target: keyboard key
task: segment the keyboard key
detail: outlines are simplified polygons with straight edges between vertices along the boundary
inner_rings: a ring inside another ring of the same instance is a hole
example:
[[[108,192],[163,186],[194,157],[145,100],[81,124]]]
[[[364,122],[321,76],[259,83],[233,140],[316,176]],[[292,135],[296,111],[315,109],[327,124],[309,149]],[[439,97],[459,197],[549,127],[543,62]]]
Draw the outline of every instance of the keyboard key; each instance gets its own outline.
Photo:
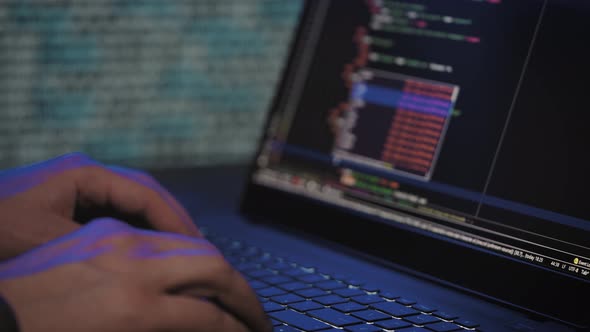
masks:
[[[431,313],[435,311],[437,311],[436,310],[430,307],[421,304],[418,304],[411,306],[415,309],[420,311],[424,313]]]
[[[282,322],[280,322],[274,319],[271,319],[271,323],[276,327],[277,326],[281,326],[283,325]]]
[[[411,324],[405,321],[398,319],[388,319],[390,320],[379,321],[375,322],[374,326],[375,325],[388,330],[395,330],[404,328],[412,326]]]
[[[208,236],[212,243],[216,244],[235,268],[244,274],[250,285],[257,292],[265,311],[271,316],[276,332],[322,331],[376,332],[382,329],[411,332],[421,331],[440,332],[462,331],[466,328],[477,328],[479,324],[458,317],[406,298],[401,297],[395,292],[381,290],[376,286],[357,280],[350,276],[317,269],[313,267],[306,267],[295,260],[276,256],[259,248],[237,241],[222,237],[215,238]],[[320,320],[345,329],[335,329]],[[364,324],[364,319],[374,324]],[[387,315],[398,317],[403,319],[391,318]],[[309,317],[312,313],[317,319]],[[450,322],[455,319],[457,324]]]
[[[345,288],[348,286],[336,280],[325,280],[327,281],[318,282],[314,284],[314,286],[323,290],[332,290],[336,289]]]
[[[346,275],[344,275],[337,273],[332,276],[333,279],[340,281],[346,284],[356,286],[360,286],[365,284],[365,282],[359,280]]]
[[[311,300],[307,300],[305,301],[289,304],[289,307],[302,312],[306,312],[312,310],[324,308],[324,306],[318,303]]]
[[[281,326],[275,326],[273,330],[273,332],[300,332],[300,330],[298,330],[292,327],[284,325],[279,325]]]
[[[269,313],[270,317],[283,322],[296,328],[300,329],[304,331],[316,331],[326,329],[331,327],[324,323],[300,313],[290,310],[283,310]]]
[[[363,285],[367,283],[364,282],[356,279],[354,279],[348,278],[350,279],[338,279],[345,283],[351,285],[356,286],[358,287]]]
[[[311,287],[311,285],[307,284],[297,281],[293,282],[283,283],[276,286],[278,287],[288,291],[293,291],[298,290],[307,289]]]
[[[250,277],[256,278],[260,278],[268,276],[272,276],[275,274],[268,270],[264,270],[260,269],[262,270],[256,270],[246,271],[244,274]]]
[[[479,324],[472,321],[471,321],[464,319],[456,319],[455,322],[465,327],[470,328],[475,328],[479,326]]]
[[[307,298],[313,298],[321,296],[329,295],[330,293],[329,292],[314,288],[309,288],[311,289],[306,289],[294,291],[294,293],[300,296]]]
[[[271,286],[263,282],[257,280],[253,280],[249,282],[250,287],[255,290],[260,289],[266,288]]]
[[[440,319],[434,316],[423,314],[419,314],[421,315],[417,315],[404,318],[404,320],[405,320],[417,325],[424,325],[433,323],[438,322],[440,322]]]
[[[443,319],[446,320],[452,320],[458,318],[458,316],[442,311],[437,311],[433,313],[433,315]]]
[[[350,302],[338,304],[331,306],[333,308],[342,312],[347,313],[353,312],[356,311],[363,310],[367,309],[367,307],[358,303],[351,301]]]
[[[255,247],[251,246],[247,246],[246,248],[241,250],[241,254],[243,257],[247,257],[260,254],[261,252],[261,250]]]
[[[286,294],[286,291],[283,290],[275,287],[270,287],[266,288],[257,290],[257,295],[264,297],[270,297],[279,295]]]
[[[315,267],[307,265],[299,264],[299,267],[304,271],[307,273],[316,273],[317,271],[317,269]]]
[[[426,326],[427,329],[437,332],[445,332],[458,331],[463,330],[461,327],[452,323],[446,322],[441,322],[432,324]]]
[[[398,303],[392,302],[382,302],[380,303],[372,304],[371,306],[376,309],[396,317],[404,317],[413,315],[420,314],[420,312],[414,309],[406,307]]]
[[[339,273],[336,273],[332,274],[332,279],[341,280],[348,279],[349,277],[349,276]]]
[[[382,331],[381,329],[373,325],[367,324],[360,324],[362,325],[357,325],[349,326],[345,328],[345,331],[352,332],[378,332]]]
[[[367,292],[374,293],[379,291],[380,289],[381,288],[374,285],[366,284],[365,285],[361,285],[363,286],[359,287]]]
[[[292,277],[303,276],[301,275],[306,275],[308,274],[304,271],[298,268],[289,268],[291,269],[286,269],[281,271],[281,274],[284,275]]]
[[[307,314],[319,319],[335,326],[340,327],[361,323],[362,321],[357,318],[347,315],[335,310],[328,308],[313,310],[308,312]]]
[[[260,278],[261,281],[271,284],[279,284],[288,282],[292,281],[292,279],[288,277],[279,275],[274,275],[272,276],[271,276]]]
[[[326,279],[333,279],[333,275],[334,273],[330,271],[327,271],[323,269],[317,269],[316,268],[315,273],[320,275],[324,277]]]
[[[391,317],[378,311],[372,310],[367,310],[363,311],[353,312],[351,315],[369,322],[373,322],[381,320],[390,319]]]
[[[229,257],[225,256],[226,260],[233,266],[235,266],[243,262],[242,258],[238,257]]]
[[[362,296],[357,296],[350,298],[353,300],[358,303],[367,305],[369,304],[381,302],[384,302],[384,300],[380,297],[376,295],[360,295]]]
[[[336,295],[330,294],[332,295],[327,295],[319,297],[314,298],[314,301],[327,306],[340,303],[348,302],[348,299],[343,298],[337,295]]]
[[[268,253],[264,253],[260,256],[252,257],[250,259],[251,261],[256,262],[264,266],[270,263],[273,259],[272,255]]]
[[[272,262],[265,265],[268,268],[279,271],[284,270],[291,269],[292,267],[291,265],[285,262],[275,261],[276,262]]]
[[[269,312],[277,311],[279,310],[283,310],[284,308],[284,307],[274,302],[270,301],[269,301],[262,304],[264,311],[268,313]]]
[[[261,264],[249,262],[241,262],[237,264],[236,263],[235,268],[238,270],[242,272],[255,269],[259,269]]]
[[[229,249],[239,249],[244,248],[244,244],[241,242],[236,240],[232,240],[227,247]]]
[[[305,299],[301,297],[294,294],[287,294],[283,295],[275,296],[271,297],[271,300],[280,304],[286,305],[292,303],[301,302],[305,300]]]
[[[402,298],[397,298],[395,301],[405,306],[416,304],[416,301],[401,297]]]
[[[380,293],[379,291],[379,296],[383,297],[384,298],[389,300],[393,300],[400,297],[400,296],[392,292],[388,291],[381,291]]]
[[[351,288],[346,288],[342,289],[336,289],[332,292],[343,297],[350,297],[362,295],[366,295],[367,294],[363,291],[359,289]]]
[[[313,283],[327,280],[323,276],[315,274],[308,274],[304,275],[298,276],[295,278],[303,282],[309,283]]]

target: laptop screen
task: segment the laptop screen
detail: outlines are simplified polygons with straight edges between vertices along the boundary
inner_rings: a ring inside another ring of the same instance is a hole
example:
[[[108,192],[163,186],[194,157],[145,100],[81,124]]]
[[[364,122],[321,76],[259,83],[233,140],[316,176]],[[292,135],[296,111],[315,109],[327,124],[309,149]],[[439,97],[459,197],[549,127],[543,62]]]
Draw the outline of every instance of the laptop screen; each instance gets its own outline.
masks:
[[[510,260],[569,278],[590,281],[590,206],[587,202],[590,164],[585,154],[590,135],[587,125],[585,69],[590,54],[581,35],[589,31],[590,4],[584,0],[496,0],[430,1],[359,0],[355,1],[313,1],[308,5],[282,89],[277,98],[257,161],[252,181],[259,185],[289,192],[343,208],[393,227],[402,227],[495,254]]]

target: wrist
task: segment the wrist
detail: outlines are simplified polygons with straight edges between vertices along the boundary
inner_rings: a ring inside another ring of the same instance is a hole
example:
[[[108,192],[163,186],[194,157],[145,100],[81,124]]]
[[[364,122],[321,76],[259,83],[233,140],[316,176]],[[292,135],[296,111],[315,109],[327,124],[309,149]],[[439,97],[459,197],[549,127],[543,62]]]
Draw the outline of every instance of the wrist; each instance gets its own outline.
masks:
[[[0,331],[7,332],[20,332],[19,328],[15,313],[13,309],[7,301],[0,295]]]

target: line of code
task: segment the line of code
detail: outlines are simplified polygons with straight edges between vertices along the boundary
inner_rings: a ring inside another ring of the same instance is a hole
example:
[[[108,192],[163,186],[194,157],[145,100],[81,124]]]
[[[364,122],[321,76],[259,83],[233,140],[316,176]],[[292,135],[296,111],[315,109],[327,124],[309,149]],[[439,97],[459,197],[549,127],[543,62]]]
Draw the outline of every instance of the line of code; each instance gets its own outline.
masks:
[[[415,176],[428,180],[432,174],[440,148],[460,90],[459,86],[422,77],[399,74],[399,68],[403,66],[426,71],[452,73],[453,67],[430,60],[426,61],[397,55],[396,44],[400,36],[415,38],[415,44],[428,42],[429,38],[447,39],[451,48],[453,43],[470,43],[476,45],[482,41],[475,33],[467,35],[454,32],[455,26],[468,27],[472,24],[472,19],[458,17],[431,12],[427,5],[398,1],[366,0],[367,8],[370,13],[370,18],[367,26],[358,26],[352,39],[357,48],[356,57],[343,68],[342,76],[344,84],[349,91],[349,99],[329,112],[329,121],[335,134],[335,153],[342,157]]]

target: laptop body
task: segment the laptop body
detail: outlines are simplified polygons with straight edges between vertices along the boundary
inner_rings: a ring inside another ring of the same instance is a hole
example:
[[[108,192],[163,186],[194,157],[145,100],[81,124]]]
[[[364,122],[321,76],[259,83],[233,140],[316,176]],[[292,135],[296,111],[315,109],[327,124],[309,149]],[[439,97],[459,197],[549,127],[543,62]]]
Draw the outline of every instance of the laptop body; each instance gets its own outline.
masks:
[[[403,305],[413,311],[420,304],[437,310],[418,313],[441,319],[437,323],[455,323],[453,318],[437,317],[436,312],[451,311],[473,324],[457,325],[459,330],[504,331],[563,331],[587,328],[590,324],[587,301],[590,294],[590,212],[585,202],[588,164],[583,155],[590,136],[584,128],[587,118],[580,109],[586,96],[581,75],[588,53],[574,32],[587,33],[590,8],[584,1],[442,1],[324,0],[306,2],[284,75],[272,106],[256,157],[247,175],[241,216],[223,212],[201,219],[212,233],[221,234],[224,243],[247,243],[263,253],[281,252],[277,257],[332,280],[340,275],[363,280],[377,290],[365,289],[368,296],[396,292],[398,298],[383,298],[384,302]],[[270,313],[279,328],[296,328],[280,315],[291,311],[325,323],[322,319],[284,304]],[[400,329],[432,330],[429,323],[415,323]],[[330,325],[333,329],[350,331],[356,324]],[[399,330],[380,327],[375,321],[366,324],[375,330]],[[369,304],[365,308],[387,314],[375,305]],[[260,296],[264,302],[273,302],[273,296]],[[247,278],[252,282],[260,282],[256,274]],[[406,323],[409,318],[390,316]],[[234,264],[247,262],[238,256]],[[350,284],[349,289],[366,287]]]

